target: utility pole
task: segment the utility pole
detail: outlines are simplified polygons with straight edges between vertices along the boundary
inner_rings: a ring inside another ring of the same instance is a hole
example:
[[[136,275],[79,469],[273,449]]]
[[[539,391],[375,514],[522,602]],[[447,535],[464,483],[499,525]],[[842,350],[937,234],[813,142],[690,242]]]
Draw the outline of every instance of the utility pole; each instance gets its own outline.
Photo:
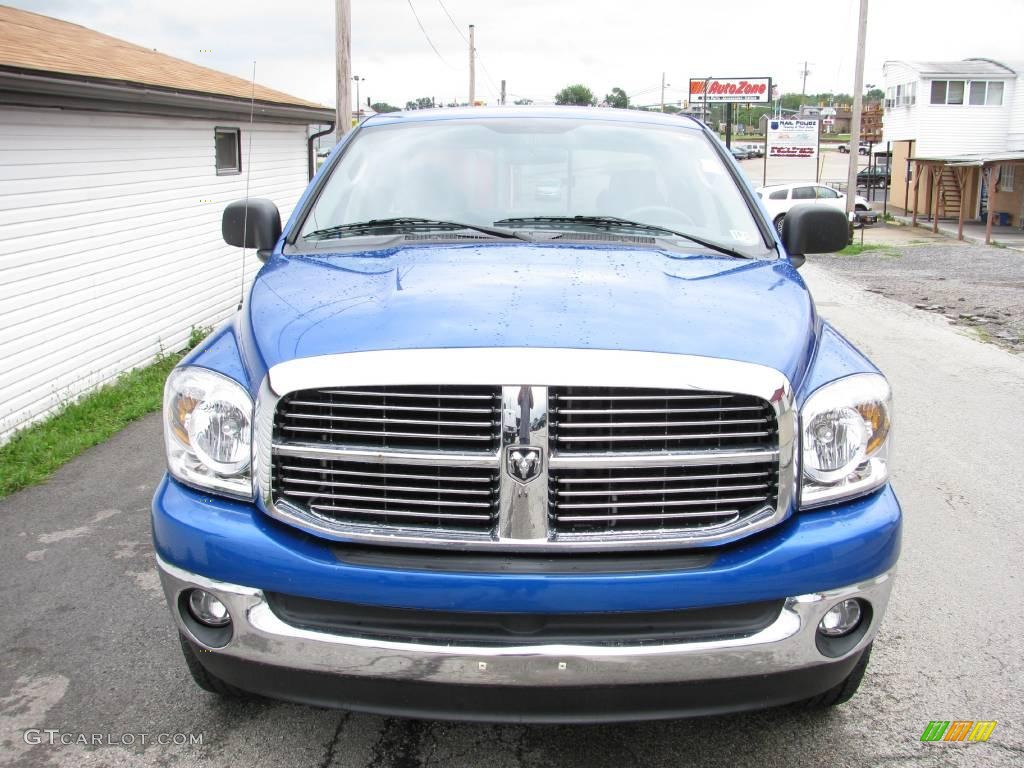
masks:
[[[475,106],[475,25],[470,24],[469,27],[469,107]]]
[[[501,83],[501,88],[500,103],[503,107],[506,103],[506,80],[502,78]]]
[[[352,78],[356,85],[357,96],[356,103],[356,110],[357,122],[359,122],[359,117],[363,111],[360,95],[360,83],[367,78],[356,75]]]
[[[801,107],[803,106],[804,100],[806,93],[806,81],[807,77],[810,72],[808,68],[808,62],[805,60],[803,68],[800,73],[802,77]]]
[[[854,211],[858,165],[862,110],[863,94],[866,27],[867,29],[868,0],[860,0],[858,36],[855,71],[854,100],[851,118],[849,163],[847,181],[846,208],[848,216]]]
[[[663,72],[661,79],[661,90],[660,107],[660,111],[664,113],[665,111],[665,90],[666,86],[665,77],[665,72]]]
[[[350,0],[335,0],[336,70],[336,141],[340,142],[344,136],[351,128],[350,74],[351,18]]]

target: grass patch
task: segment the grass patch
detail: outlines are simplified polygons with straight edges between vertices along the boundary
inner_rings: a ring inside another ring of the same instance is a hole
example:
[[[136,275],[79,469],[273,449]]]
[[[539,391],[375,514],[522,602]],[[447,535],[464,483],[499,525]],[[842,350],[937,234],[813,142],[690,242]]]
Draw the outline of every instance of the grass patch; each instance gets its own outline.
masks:
[[[838,252],[838,255],[859,255],[863,253],[872,252],[896,258],[899,254],[896,248],[888,245],[876,244],[864,244],[856,243],[847,246],[842,250]]]
[[[208,335],[209,329],[192,328],[187,350],[170,355],[162,356],[149,366],[127,372],[113,382],[66,405],[45,420],[17,432],[8,443],[0,447],[0,498],[47,479],[60,467],[89,448],[105,441],[129,424],[161,408],[164,382],[170,371],[184,355]]]

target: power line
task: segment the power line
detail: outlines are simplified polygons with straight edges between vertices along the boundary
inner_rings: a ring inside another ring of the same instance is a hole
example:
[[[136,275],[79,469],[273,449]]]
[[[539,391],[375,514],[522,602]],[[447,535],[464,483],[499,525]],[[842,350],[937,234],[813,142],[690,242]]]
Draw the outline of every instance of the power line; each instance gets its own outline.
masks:
[[[437,1],[453,26],[466,44],[468,45],[469,41],[444,4],[441,0]]]
[[[466,44],[469,45],[469,40],[463,32],[461,28],[450,13],[442,0],[437,1],[454,28]],[[500,89],[498,87],[494,79],[487,69],[479,53],[476,53],[476,59],[481,69],[491,84],[492,92],[496,95]]]
[[[434,52],[443,63],[450,68],[455,69],[451,64],[444,59],[430,38],[423,25],[412,3],[412,0],[407,0],[408,5],[420,29],[426,40]]]

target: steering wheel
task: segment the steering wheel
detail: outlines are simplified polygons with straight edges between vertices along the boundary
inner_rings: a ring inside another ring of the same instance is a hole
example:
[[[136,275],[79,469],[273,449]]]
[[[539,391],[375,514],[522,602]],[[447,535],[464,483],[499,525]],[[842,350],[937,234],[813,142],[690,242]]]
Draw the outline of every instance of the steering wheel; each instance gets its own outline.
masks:
[[[693,218],[686,213],[674,208],[664,205],[645,205],[627,211],[623,217],[633,221],[651,224],[657,226],[656,222],[678,220],[684,225],[695,225]],[[674,225],[661,224],[661,226],[668,226],[672,228],[681,228]]]

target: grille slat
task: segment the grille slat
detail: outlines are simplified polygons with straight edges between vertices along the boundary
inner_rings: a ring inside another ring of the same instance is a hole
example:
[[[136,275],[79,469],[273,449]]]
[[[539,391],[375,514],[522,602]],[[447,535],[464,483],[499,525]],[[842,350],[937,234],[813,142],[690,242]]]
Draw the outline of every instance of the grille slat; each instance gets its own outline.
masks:
[[[660,488],[658,493],[720,493],[724,491],[732,492],[744,490],[756,490],[768,488],[767,483],[733,486],[713,486],[682,488]],[[558,490],[556,495],[564,497],[574,497],[607,495],[607,491],[601,490],[569,491]],[[636,495],[644,495],[652,493],[649,489],[637,489],[620,489],[615,492],[615,496]]]
[[[328,488],[350,488],[376,490],[374,489],[383,489],[394,492],[422,492],[422,487],[406,486],[378,485],[374,484],[341,482],[320,480],[313,480],[289,477],[282,477],[283,483],[292,484],[307,485]],[[448,488],[446,492],[467,495],[480,495],[489,496],[491,492],[485,489],[467,488],[469,489]]]
[[[365,423],[372,423],[414,425],[449,426],[489,428],[492,424],[492,420],[478,421],[462,421],[389,418],[361,416],[342,416],[294,413],[285,412],[281,415],[285,419],[296,419],[319,420]]]
[[[615,422],[570,422],[561,425],[560,429],[584,429],[607,428],[629,429],[638,428],[654,428],[704,426],[722,425],[720,420],[684,421],[649,421]],[[766,418],[757,419],[740,419],[730,420],[729,424],[765,424],[770,421]]]
[[[360,437],[401,438],[429,438],[441,440],[480,441],[492,441],[492,437],[488,435],[464,435],[456,433],[404,432],[384,430],[364,430],[329,428],[319,426],[315,427],[308,427],[291,425],[287,429],[297,432],[337,435],[346,435]]]
[[[764,476],[763,472],[747,472],[743,473],[731,473],[695,475],[687,475],[686,480],[735,479],[744,479]],[[558,477],[557,482],[563,484],[594,484],[604,481],[583,477]],[[617,483],[650,483],[653,479],[649,476],[624,476],[615,478]]]
[[[739,510],[714,510],[706,511],[679,513],[618,514],[604,515],[577,515],[561,516],[560,521],[569,523],[592,522],[605,522],[624,523],[646,521],[684,520],[690,520],[708,518],[726,518],[718,521],[714,524],[719,525],[731,522],[738,518]]]
[[[287,491],[287,495],[310,498],[323,498],[346,501],[358,501],[376,503],[387,503],[398,489],[387,488],[388,493],[377,496],[367,496],[355,494],[335,493],[320,491],[306,491],[291,489]],[[443,503],[445,506],[487,509],[491,507],[490,503],[445,499]],[[404,504],[432,506],[438,506],[438,499],[428,499],[408,498],[399,496],[394,499]]]
[[[716,407],[698,408],[650,408],[642,409],[622,408],[600,409],[582,409],[578,408],[560,409],[557,411],[563,415],[578,415],[583,416],[598,415],[653,415],[687,413],[710,413],[750,411],[762,411],[762,406],[741,406],[721,408]]]
[[[311,508],[318,511],[331,512],[342,512],[352,514],[382,517],[386,520],[390,517],[426,519],[434,520],[469,521],[490,521],[491,517],[484,515],[462,515],[443,513],[417,512],[408,510],[393,509],[385,511],[344,506],[313,504]]]
[[[679,441],[712,440],[722,438],[724,433],[716,432],[712,433],[696,434],[678,433],[674,434],[668,433],[659,435],[631,434],[582,435],[559,436],[559,441],[564,443],[593,442],[621,443],[637,441]],[[765,430],[761,431],[725,433],[724,437],[735,438],[762,437],[770,435],[772,431]],[[655,428],[660,425],[650,425]]]
[[[697,506],[709,504],[707,499],[659,499],[648,501],[634,501],[572,502],[568,503],[560,502],[558,506],[559,510],[566,509],[598,509],[612,507],[617,508],[631,508]],[[714,503],[720,503],[737,504],[763,501],[764,496],[724,497],[714,493]],[[612,496],[618,496],[613,492]]]
[[[340,409],[400,411],[449,413],[470,414],[493,414],[493,408],[470,408],[414,406],[389,404],[387,405],[343,402],[331,402],[332,407]],[[290,401],[293,405],[318,407],[324,406],[323,402],[301,400],[297,399]],[[294,416],[294,413],[286,413],[285,416]]]
[[[403,391],[413,389],[413,387],[375,390],[354,389],[348,390],[320,390],[323,394],[336,395],[395,398],[411,398],[445,400],[494,400],[495,394],[469,393],[430,393]],[[479,389],[498,389],[485,387]]]
[[[275,418],[275,441],[343,447],[391,450],[445,451],[475,451],[496,452],[499,446],[501,388],[482,386],[417,386],[302,390],[287,395],[279,402]]]
[[[689,394],[670,393],[665,390],[665,393],[654,396],[647,394],[635,394],[627,395],[619,394],[597,395],[572,395],[556,393],[551,396],[556,400],[561,401],[628,401],[658,399],[667,401],[712,399],[725,400],[735,396],[727,393]]]

